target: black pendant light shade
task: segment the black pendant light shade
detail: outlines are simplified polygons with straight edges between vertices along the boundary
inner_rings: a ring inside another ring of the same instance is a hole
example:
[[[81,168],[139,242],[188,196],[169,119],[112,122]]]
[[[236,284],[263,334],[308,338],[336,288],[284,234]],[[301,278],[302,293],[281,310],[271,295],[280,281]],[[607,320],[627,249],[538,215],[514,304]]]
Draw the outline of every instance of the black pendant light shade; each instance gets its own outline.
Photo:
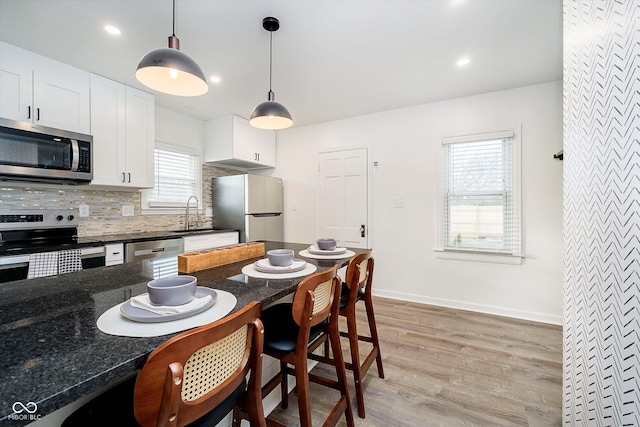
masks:
[[[263,28],[270,32],[270,67],[268,100],[258,105],[252,112],[249,120],[249,124],[254,127],[262,129],[277,130],[290,127],[293,123],[290,113],[283,105],[275,101],[275,97],[274,93],[271,89],[272,65],[272,38],[273,32],[279,30],[279,22],[276,18],[270,17],[263,18]]]
[[[208,85],[203,71],[190,56],[180,51],[179,40],[175,35],[175,0],[173,0],[173,12],[174,32],[168,39],[168,48],[160,48],[152,50],[142,58],[135,73],[136,79],[149,88],[167,94],[181,96],[199,96],[208,92]]]

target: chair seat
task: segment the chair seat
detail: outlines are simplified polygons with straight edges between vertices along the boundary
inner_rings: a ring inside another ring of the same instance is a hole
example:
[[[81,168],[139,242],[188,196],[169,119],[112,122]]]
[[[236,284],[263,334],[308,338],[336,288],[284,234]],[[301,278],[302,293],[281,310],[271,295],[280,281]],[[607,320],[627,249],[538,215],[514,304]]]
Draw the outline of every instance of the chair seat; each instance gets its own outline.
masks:
[[[342,286],[340,300],[340,307],[341,309],[347,307],[349,298],[350,290],[346,283],[344,282],[343,281]],[[357,294],[356,302],[364,299],[364,297],[365,293],[363,291],[359,290]]]
[[[291,352],[295,350],[299,329],[292,316],[292,304],[288,303],[283,303],[272,306],[263,311],[261,317],[264,325],[265,331],[264,347],[265,351],[268,349],[285,352]],[[309,342],[312,342],[322,334],[327,321],[326,320],[311,328],[310,333]]]
[[[79,408],[63,421],[61,427],[92,426],[139,427],[133,412],[133,399],[136,377],[134,376],[129,379],[99,395]],[[242,396],[246,388],[246,379],[232,394],[213,410],[186,427],[202,427],[213,426],[220,422],[227,414],[233,410],[235,404]]]

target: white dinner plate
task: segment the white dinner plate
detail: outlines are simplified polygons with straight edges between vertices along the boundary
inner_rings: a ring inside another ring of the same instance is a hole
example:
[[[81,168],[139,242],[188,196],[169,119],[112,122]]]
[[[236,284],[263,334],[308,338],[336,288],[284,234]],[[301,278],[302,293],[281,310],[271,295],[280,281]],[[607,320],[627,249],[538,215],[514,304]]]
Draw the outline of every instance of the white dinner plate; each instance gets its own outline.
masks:
[[[205,287],[197,287],[195,297],[200,298],[210,295],[212,300],[203,306],[196,308],[192,310],[173,314],[158,314],[141,308],[133,307],[130,302],[130,300],[122,304],[120,308],[121,314],[128,319],[133,321],[147,323],[156,323],[177,320],[192,316],[200,313],[211,307],[217,301],[217,292],[213,289]]]
[[[308,248],[308,252],[312,254],[323,255],[339,255],[344,254],[347,250],[347,248],[341,247],[337,247],[332,250],[323,250],[319,248],[315,243],[314,245],[312,245]]]
[[[272,266],[268,259],[262,259],[255,262],[254,265],[255,270],[266,273],[287,273],[294,272],[302,270],[306,267],[306,261],[300,259],[294,258],[292,264],[288,266]]]

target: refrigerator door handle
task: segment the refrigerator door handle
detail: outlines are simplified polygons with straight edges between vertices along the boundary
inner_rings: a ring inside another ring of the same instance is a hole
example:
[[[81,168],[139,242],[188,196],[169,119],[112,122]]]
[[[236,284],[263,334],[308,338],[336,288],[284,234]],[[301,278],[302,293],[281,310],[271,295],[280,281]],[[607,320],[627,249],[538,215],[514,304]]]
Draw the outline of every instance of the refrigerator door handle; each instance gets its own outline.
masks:
[[[274,217],[279,216],[283,213],[279,212],[274,212],[276,213],[257,213],[247,214],[255,217]]]

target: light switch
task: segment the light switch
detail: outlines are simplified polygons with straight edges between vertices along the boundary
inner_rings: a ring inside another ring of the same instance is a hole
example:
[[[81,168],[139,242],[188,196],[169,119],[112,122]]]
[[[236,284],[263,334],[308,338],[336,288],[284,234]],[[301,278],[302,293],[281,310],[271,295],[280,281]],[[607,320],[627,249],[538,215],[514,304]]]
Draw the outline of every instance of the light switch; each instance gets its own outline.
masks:
[[[394,202],[393,207],[396,208],[404,208],[404,199],[402,198],[397,198],[393,200],[395,201]]]

